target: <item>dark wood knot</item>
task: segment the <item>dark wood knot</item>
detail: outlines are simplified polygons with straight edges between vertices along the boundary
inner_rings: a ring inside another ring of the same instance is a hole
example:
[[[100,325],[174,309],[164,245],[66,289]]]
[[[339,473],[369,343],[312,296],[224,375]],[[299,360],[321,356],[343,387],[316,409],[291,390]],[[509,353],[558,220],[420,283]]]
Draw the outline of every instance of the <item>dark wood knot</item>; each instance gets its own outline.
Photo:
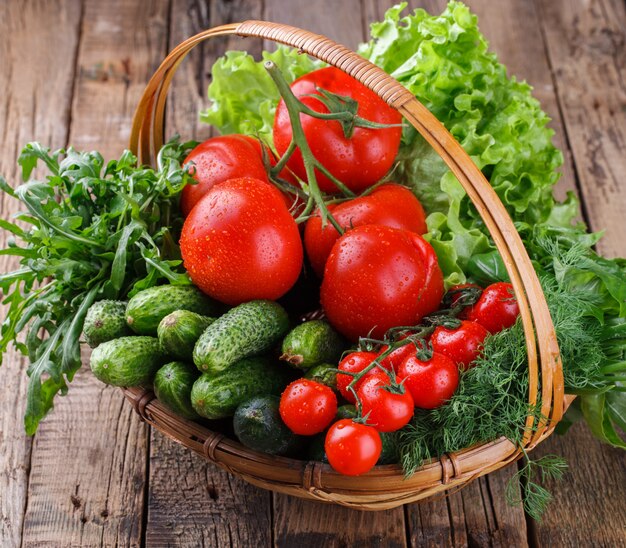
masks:
[[[135,411],[140,417],[142,421],[151,421],[152,417],[148,413],[146,410],[146,405],[154,399],[155,399],[155,395],[153,391],[149,389],[144,389],[143,393],[137,398],[133,402]]]
[[[212,433],[205,441],[203,445],[203,450],[206,458],[213,462],[217,462],[216,459],[215,452],[218,446],[224,437],[224,435],[220,433]]]

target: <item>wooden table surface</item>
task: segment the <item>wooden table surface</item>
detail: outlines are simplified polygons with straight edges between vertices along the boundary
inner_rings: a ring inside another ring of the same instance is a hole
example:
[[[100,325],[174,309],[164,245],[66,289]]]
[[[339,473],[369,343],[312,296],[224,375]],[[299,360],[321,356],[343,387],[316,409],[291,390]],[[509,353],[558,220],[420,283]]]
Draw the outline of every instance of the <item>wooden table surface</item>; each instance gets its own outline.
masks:
[[[502,493],[515,465],[483,478],[446,499],[377,513],[366,513],[303,501],[257,489],[208,464],[141,423],[118,390],[104,387],[84,368],[32,440],[21,429],[26,386],[25,361],[11,353],[0,370],[0,546],[111,546],[116,545],[181,546],[429,546],[433,545],[506,546],[626,546],[626,470],[624,454],[598,443],[584,426],[578,425],[565,437],[552,436],[536,452],[564,455],[571,467],[562,483],[545,482],[555,497],[541,524],[528,519],[520,508],[507,507]],[[97,149],[107,157],[117,156],[127,143],[132,112],[145,83],[168,50],[187,37],[203,29],[228,22],[260,18],[290,23],[323,33],[353,48],[367,36],[367,23],[379,19],[392,1],[360,0],[146,0],[4,1],[0,5],[0,173],[16,182],[19,174],[15,161],[21,146],[34,139],[58,148],[71,144],[80,149]],[[566,154],[559,194],[572,189],[583,201],[583,216],[593,230],[609,229],[598,247],[606,256],[626,255],[624,221],[626,217],[626,12],[623,0],[473,0],[468,2],[480,19],[480,28],[511,73],[528,81],[553,120],[557,144]],[[179,132],[185,137],[206,138],[210,129],[198,123],[198,111],[204,104],[211,63],[226,48],[245,48],[258,54],[262,43],[231,38],[199,48],[175,79],[167,111],[167,134]],[[444,0],[410,2],[436,13],[444,9]],[[14,206],[1,196],[0,210],[5,218]],[[3,273],[14,266],[4,255],[0,259]]]

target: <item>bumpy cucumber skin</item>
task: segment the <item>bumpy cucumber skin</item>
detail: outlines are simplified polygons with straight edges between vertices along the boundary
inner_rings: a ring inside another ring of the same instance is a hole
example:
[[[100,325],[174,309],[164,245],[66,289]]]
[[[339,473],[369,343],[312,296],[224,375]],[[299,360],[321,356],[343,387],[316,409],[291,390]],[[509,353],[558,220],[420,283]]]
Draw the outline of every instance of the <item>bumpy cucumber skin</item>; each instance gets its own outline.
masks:
[[[323,384],[329,387],[335,391],[337,391],[337,366],[325,363],[313,367],[306,371],[304,378],[310,379]]]
[[[93,348],[104,342],[124,336],[131,335],[132,333],[127,324],[125,314],[127,303],[123,301],[105,300],[94,302],[88,310],[84,321],[83,334],[88,345]]]
[[[193,361],[201,371],[216,374],[226,369],[241,359],[260,354],[269,349],[286,333],[289,327],[289,321],[286,311],[278,304],[272,301],[264,300],[255,300],[237,306],[219,318],[207,328],[196,343],[193,354]]]
[[[200,418],[191,405],[191,392],[193,384],[196,381],[200,374],[193,365],[179,361],[174,361],[166,364],[158,370],[154,378],[153,386],[155,394],[160,402],[173,412],[182,417],[191,420]]]
[[[241,443],[245,446],[256,451],[274,455],[285,455],[294,450],[299,444],[299,439],[282,421],[279,411],[280,397],[271,395],[256,397],[246,401],[237,407],[233,419],[234,432]]]
[[[306,369],[325,362],[332,363],[338,361],[344,348],[344,342],[340,335],[326,322],[321,320],[313,320],[300,324],[288,333],[283,342],[281,359],[300,369]]]
[[[140,292],[129,300],[126,310],[126,322],[136,334],[156,336],[159,323],[167,315],[177,310],[188,310],[206,316],[213,316],[218,314],[221,307],[218,303],[205,295],[194,286],[188,285],[183,286],[167,285],[153,287]]]
[[[265,357],[252,357],[243,359],[233,364],[227,369],[216,374],[203,373],[194,384],[191,393],[192,406],[200,416],[210,419],[216,419],[233,416],[237,407],[245,401],[260,395],[278,395],[285,387],[287,380],[283,372]]]
[[[201,335],[209,325],[215,321],[215,318],[206,317],[191,311],[185,310],[178,310],[169,314],[162,319],[158,326],[157,331],[158,338],[165,352],[178,359],[191,362],[192,360],[194,346]]]
[[[101,344],[91,353],[90,366],[96,378],[109,385],[130,387],[150,385],[156,372],[166,361],[166,355],[162,352],[158,339],[145,336],[130,336],[111,340]]]

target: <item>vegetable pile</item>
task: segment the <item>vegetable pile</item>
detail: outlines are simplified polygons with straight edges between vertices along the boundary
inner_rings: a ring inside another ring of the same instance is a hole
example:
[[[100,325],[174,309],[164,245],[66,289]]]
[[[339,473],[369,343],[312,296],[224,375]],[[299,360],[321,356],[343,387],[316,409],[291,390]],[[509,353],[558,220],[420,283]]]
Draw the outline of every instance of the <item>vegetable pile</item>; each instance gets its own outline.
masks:
[[[212,104],[201,116],[224,134],[201,143],[168,142],[159,155],[157,169],[141,167],[130,152],[106,165],[98,153],[51,151],[33,142],[19,158],[26,181],[39,160],[50,171],[44,181],[28,181],[14,189],[1,179],[2,190],[23,203],[27,210],[16,218],[29,229],[4,220],[0,225],[17,237],[3,253],[20,256],[21,268],[0,278],[8,315],[2,326],[1,351],[12,342],[30,358],[26,429],[31,434],[80,366],[80,333],[93,349],[89,363],[96,378],[113,386],[151,386],[161,403],[188,420],[209,421],[232,417],[232,432],[246,447],[271,454],[326,461],[341,474],[360,475],[378,464],[400,463],[408,475],[427,459],[504,436],[520,445],[528,415],[540,422],[539,409],[529,407],[526,348],[517,303],[500,257],[482,221],[457,180],[427,143],[375,94],[340,71],[281,47],[258,63],[244,52],[230,52],[215,63],[209,94]],[[359,52],[400,81],[442,121],[479,166],[508,209],[540,277],[556,329],[563,360],[566,392],[580,395],[561,428],[582,413],[598,438],[626,448],[618,430],[626,428],[626,262],[599,258],[592,249],[599,236],[574,223],[578,205],[573,195],[561,204],[551,194],[562,158],[551,142],[552,132],[528,85],[508,77],[478,31],[475,17],[460,2],[451,2],[440,17],[419,10],[401,18],[403,4],[388,11],[383,22],[372,24],[372,40]],[[550,496],[532,480],[537,469],[558,477],[564,464],[553,457],[530,462],[521,470],[527,512],[538,517]]]

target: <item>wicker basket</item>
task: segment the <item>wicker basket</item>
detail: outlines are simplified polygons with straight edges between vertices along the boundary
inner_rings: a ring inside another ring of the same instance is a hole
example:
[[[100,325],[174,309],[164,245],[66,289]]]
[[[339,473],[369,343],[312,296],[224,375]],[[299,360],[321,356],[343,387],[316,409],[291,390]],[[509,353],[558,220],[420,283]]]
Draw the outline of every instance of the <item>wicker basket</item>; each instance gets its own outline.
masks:
[[[130,145],[142,163],[151,164],[163,143],[164,106],[170,82],[179,64],[194,46],[211,37],[234,34],[244,37],[257,37],[289,45],[339,68],[357,79],[403,115],[433,147],[460,181],[487,226],[507,268],[519,305],[528,351],[529,383],[529,404],[534,406],[540,399],[542,420],[537,424],[532,416],[528,416],[523,444],[528,451],[552,433],[570,400],[564,397],[563,375],[556,335],[542,289],[523,244],[505,208],[479,169],[447,130],[409,91],[387,74],[352,51],[323,36],[285,25],[260,21],[248,21],[213,28],[192,37],[175,48],[160,66],[148,84],[134,116]],[[219,466],[257,486],[303,498],[335,503],[363,510],[386,509],[427,498],[448,490],[460,488],[480,476],[502,467],[520,457],[521,449],[504,438],[449,454],[427,463],[409,478],[405,478],[401,468],[395,465],[377,466],[370,472],[357,478],[344,476],[333,471],[329,465],[267,455],[249,450],[238,443],[197,423],[180,418],[160,404],[151,391],[133,388],[123,391],[140,416],[155,428]]]

